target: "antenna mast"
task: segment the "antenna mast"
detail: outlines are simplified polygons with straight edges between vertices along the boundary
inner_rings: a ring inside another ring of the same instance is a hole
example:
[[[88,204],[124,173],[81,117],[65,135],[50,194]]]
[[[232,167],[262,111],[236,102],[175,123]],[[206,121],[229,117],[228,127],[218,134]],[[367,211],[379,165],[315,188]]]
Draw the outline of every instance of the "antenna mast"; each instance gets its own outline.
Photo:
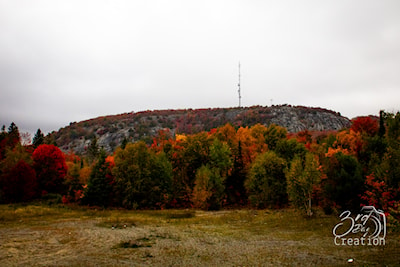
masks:
[[[239,105],[239,109],[241,106],[241,93],[240,80],[241,76],[240,69],[241,66],[239,61],[238,68],[238,89]]]

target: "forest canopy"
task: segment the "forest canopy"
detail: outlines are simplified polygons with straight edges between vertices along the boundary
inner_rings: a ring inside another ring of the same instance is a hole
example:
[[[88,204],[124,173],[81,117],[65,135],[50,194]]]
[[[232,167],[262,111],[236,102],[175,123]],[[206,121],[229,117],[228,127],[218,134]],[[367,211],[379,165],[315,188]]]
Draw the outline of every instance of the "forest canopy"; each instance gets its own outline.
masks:
[[[168,129],[160,131],[150,144],[140,141],[131,143],[125,139],[112,153],[108,153],[97,144],[95,136],[84,155],[62,151],[38,130],[31,144],[22,144],[18,128],[13,122],[6,131],[4,125],[0,135],[0,203],[26,202],[43,199],[50,195],[57,196],[64,204],[73,203],[84,205],[106,207],[120,207],[132,209],[195,208],[210,210],[233,207],[278,208],[292,206],[311,216],[316,208],[320,207],[327,213],[358,209],[363,205],[372,205],[396,216],[399,210],[400,196],[400,113],[387,113],[382,111],[379,117],[359,117],[352,120],[350,127],[337,131],[303,131],[296,133],[289,133],[286,128],[272,124],[268,125],[256,124],[250,127],[240,127],[229,124],[192,134],[172,134]]]

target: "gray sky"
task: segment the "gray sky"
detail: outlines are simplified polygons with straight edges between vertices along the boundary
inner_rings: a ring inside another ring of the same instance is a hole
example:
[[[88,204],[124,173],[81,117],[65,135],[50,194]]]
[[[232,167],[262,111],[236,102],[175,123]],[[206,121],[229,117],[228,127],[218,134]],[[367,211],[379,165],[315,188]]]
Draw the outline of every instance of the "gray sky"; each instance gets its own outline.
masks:
[[[135,111],[162,109],[228,107],[238,106],[238,62],[241,62],[242,106],[281,104],[301,105],[328,108],[350,118],[361,115],[377,114],[381,108],[392,112],[400,110],[400,1],[373,0],[292,1],[230,0],[158,0],[127,1],[83,0],[60,1],[56,0],[0,0],[0,125],[15,122],[21,131],[35,132],[39,127],[46,133],[75,122],[95,117]]]

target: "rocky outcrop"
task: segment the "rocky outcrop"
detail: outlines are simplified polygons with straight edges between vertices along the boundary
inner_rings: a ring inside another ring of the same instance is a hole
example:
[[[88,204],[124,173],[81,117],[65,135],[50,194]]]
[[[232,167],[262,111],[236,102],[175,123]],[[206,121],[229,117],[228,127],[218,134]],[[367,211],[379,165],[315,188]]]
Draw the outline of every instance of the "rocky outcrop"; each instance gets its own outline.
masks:
[[[50,135],[61,149],[65,151],[73,150],[77,153],[84,153],[93,138],[97,138],[99,146],[103,147],[108,151],[113,151],[125,139],[132,141],[144,140],[148,142],[161,130],[168,129],[172,135],[176,133],[187,134],[205,131],[230,123],[235,126],[250,126],[260,123],[264,125],[276,124],[286,128],[293,133],[305,130],[316,131],[324,131],[339,130],[350,126],[350,120],[333,111],[320,108],[314,108],[298,106],[282,105],[266,107],[257,106],[242,108],[220,108],[208,109],[166,110],[147,111],[134,113],[134,112],[117,115],[106,116],[71,124]]]

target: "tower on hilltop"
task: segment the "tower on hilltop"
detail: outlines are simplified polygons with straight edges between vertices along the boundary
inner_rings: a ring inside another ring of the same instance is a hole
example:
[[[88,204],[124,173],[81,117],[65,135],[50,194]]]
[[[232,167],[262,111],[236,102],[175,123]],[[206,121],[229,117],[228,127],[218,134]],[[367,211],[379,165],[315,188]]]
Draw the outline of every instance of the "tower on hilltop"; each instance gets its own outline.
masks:
[[[241,86],[240,82],[241,76],[240,69],[241,65],[239,61],[238,68],[238,89],[239,105],[239,109],[241,106]]]

